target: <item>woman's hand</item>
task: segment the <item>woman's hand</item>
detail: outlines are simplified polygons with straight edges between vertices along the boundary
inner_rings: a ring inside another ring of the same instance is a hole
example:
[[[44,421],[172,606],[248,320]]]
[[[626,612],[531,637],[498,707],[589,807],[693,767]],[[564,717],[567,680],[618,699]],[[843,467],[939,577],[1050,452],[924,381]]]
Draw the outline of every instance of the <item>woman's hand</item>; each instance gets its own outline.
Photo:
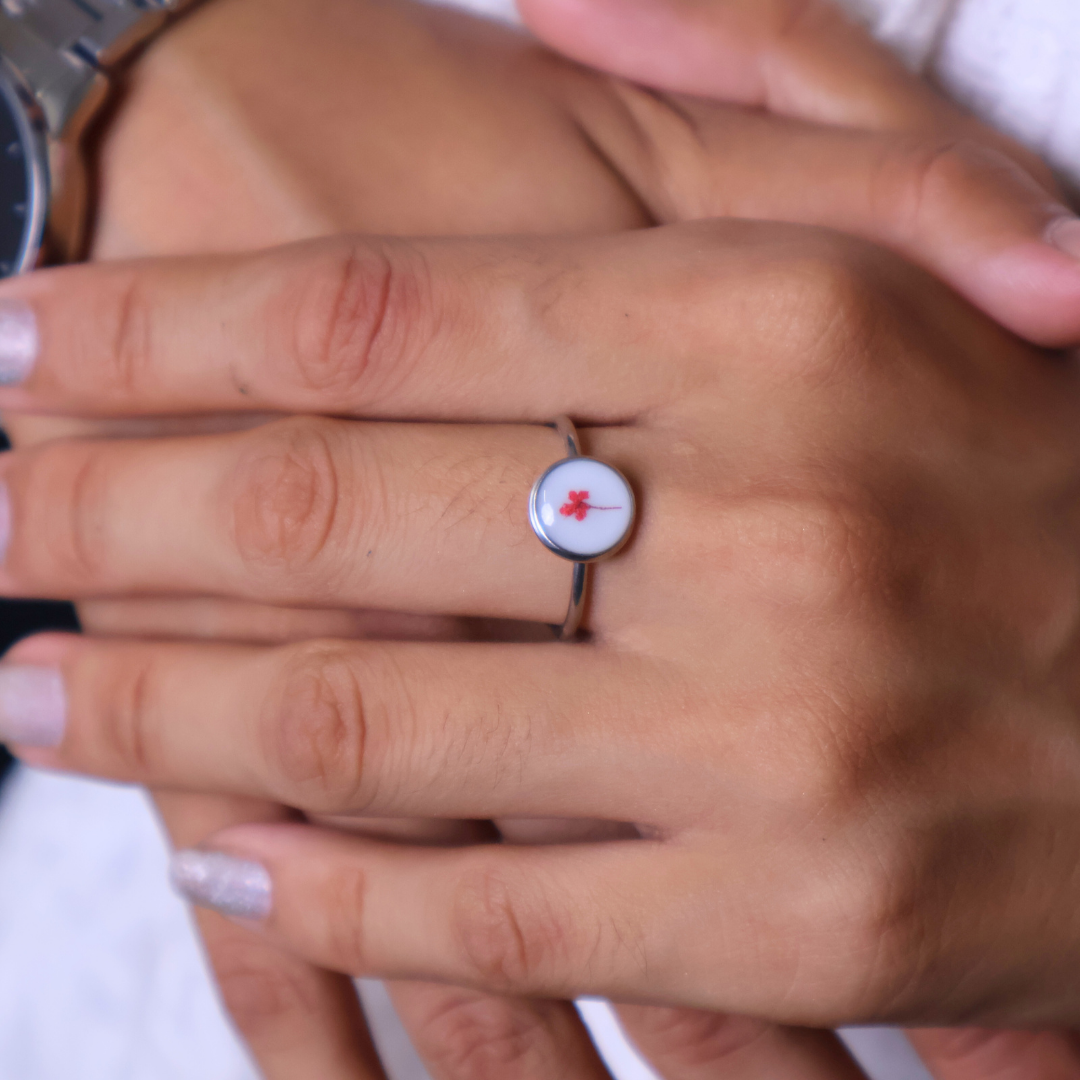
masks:
[[[932,149],[960,131],[959,118],[864,40],[845,37],[835,65],[846,81],[825,95],[815,81],[836,75],[812,60],[831,51],[836,37],[792,34],[790,56],[766,47],[775,12],[760,4],[749,23],[733,4],[713,10],[721,19],[697,34],[716,72],[737,71],[736,82],[697,87],[613,64],[621,33],[635,33],[634,10],[593,40],[593,61],[668,89],[714,92],[745,101],[764,71],[801,92],[768,99],[769,107],[810,119],[905,132],[900,140],[827,138],[754,119],[740,110],[706,112],[697,118],[709,139],[723,138],[723,156],[688,138],[685,120],[701,103],[647,97],[616,83],[611,94],[576,93],[585,83],[508,35],[444,12],[349,5],[300,21],[293,5],[275,5],[251,21],[242,0],[217,0],[187,26],[167,36],[140,66],[103,155],[105,207],[97,247],[101,254],[259,244],[349,226],[387,230],[510,229],[613,227],[641,220],[640,206],[580,137],[579,129],[558,119],[563,103],[626,175],[634,192],[660,218],[723,212],[827,220],[890,242],[899,232],[892,212],[911,206],[903,193]],[[1008,177],[988,184],[970,146],[938,167],[931,208],[905,250],[926,264],[954,249],[987,216],[998,222],[1006,272],[1012,241],[1038,241],[1048,199]],[[340,612],[311,613],[180,598],[172,603],[119,600],[81,606],[86,621],[111,632],[149,630],[277,639],[310,633],[367,634],[386,629],[386,621]],[[219,927],[216,935],[237,1009],[279,1045],[294,1028],[277,1022],[285,1014],[250,995],[257,947]],[[889,198],[875,201],[885,223],[872,222],[862,197],[868,169],[816,176],[816,199],[801,202],[775,181],[788,176],[791,154],[828,166],[837,149],[881,168]],[[311,103],[326,99],[352,101],[351,139],[312,123]],[[202,838],[183,819],[210,823],[197,798],[176,796],[166,816],[188,843]],[[324,985],[314,973],[280,972],[269,952],[259,976],[278,986]],[[986,243],[942,272],[960,272],[963,288],[988,261]],[[389,632],[460,633],[448,620],[398,621]],[[1015,308],[1038,320],[1056,303],[1039,281],[1034,306],[1021,294]],[[687,42],[657,40],[655,55],[687,56]],[[730,1021],[713,1018],[691,1026],[698,1037],[715,1025],[730,1038]],[[392,132],[405,171],[387,162],[385,132]],[[595,22],[583,8],[574,22],[586,39]],[[995,136],[964,121],[968,136],[994,145]],[[866,97],[882,104],[875,116],[851,108]],[[290,80],[280,71],[281,41],[297,76]],[[483,207],[475,199],[476,169],[485,176]],[[490,178],[509,167],[517,179],[494,186]],[[731,55],[733,40],[744,62],[737,66],[716,62]],[[1042,175],[1014,146],[1005,148],[1036,176]],[[527,14],[546,31],[539,2]],[[268,158],[289,164],[287,172],[262,166]],[[650,1027],[642,1013],[636,1026],[640,1041]],[[239,39],[250,45],[241,56],[229,45]],[[236,817],[226,803],[218,825]],[[204,121],[228,115],[229,125]],[[407,181],[385,183],[387,172]]]
[[[634,824],[639,840],[546,848],[409,849],[292,826],[245,826],[218,836],[215,848],[266,867],[273,893],[237,896],[273,940],[319,964],[353,973],[442,980],[503,993],[561,996],[584,993],[741,1012],[807,1025],[864,1019],[1074,1023],[1079,1003],[1073,881],[1079,851],[1080,689],[1076,686],[1080,381],[1073,363],[1024,348],[926,277],[877,249],[817,230],[716,222],[591,241],[322,242],[254,256],[56,270],[5,287],[37,312],[42,353],[10,406],[90,412],[294,408],[388,420],[290,419],[243,433],[182,439],[69,442],[13,453],[4,464],[12,524],[3,581],[10,592],[50,595],[224,594],[271,602],[557,621],[565,604],[568,569],[531,538],[524,507],[531,480],[558,455],[558,439],[539,422],[563,411],[587,421],[586,447],[632,477],[642,512],[632,546],[596,574],[588,646],[316,642],[282,649],[50,639],[24,645],[8,678],[62,679],[67,709],[36,710],[40,763],[171,788],[271,799],[311,813],[462,818],[587,818]]]
[[[102,203],[95,251],[99,257],[239,250],[343,231],[419,234],[613,231],[647,224],[725,215],[825,225],[881,242],[931,270],[1009,328],[1041,344],[1058,345],[1080,341],[1080,231],[1042,162],[942,99],[825,0],[521,0],[529,26],[558,50],[618,79],[560,61],[520,34],[442,8],[407,2],[314,0],[300,7],[285,0],[213,0],[163,37],[133,71],[128,96],[108,129],[102,152]]]

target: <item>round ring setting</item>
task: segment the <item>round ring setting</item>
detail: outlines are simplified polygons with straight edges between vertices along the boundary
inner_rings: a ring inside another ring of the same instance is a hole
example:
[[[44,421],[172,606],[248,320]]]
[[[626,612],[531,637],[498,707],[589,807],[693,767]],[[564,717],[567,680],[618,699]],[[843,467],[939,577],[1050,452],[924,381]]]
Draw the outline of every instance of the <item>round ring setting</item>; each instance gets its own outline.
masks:
[[[549,550],[575,564],[569,609],[566,621],[558,629],[559,639],[565,640],[573,636],[579,625],[583,609],[588,564],[615,554],[628,539],[634,523],[636,505],[633,490],[621,472],[605,462],[581,455],[575,428],[568,418],[560,417],[552,425],[563,439],[568,452],[566,457],[556,462],[541,475],[533,486],[529,502],[530,523],[538,538]]]

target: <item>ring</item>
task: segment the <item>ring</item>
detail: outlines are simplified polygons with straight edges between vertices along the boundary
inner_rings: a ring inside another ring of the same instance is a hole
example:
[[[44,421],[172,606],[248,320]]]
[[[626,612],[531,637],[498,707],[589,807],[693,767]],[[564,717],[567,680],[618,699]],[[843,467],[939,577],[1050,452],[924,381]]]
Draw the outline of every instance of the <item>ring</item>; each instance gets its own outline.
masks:
[[[555,554],[574,563],[569,608],[563,625],[553,627],[561,642],[574,637],[580,625],[584,607],[589,564],[615,554],[626,542],[633,526],[636,510],[634,493],[625,477],[615,468],[599,460],[581,455],[576,429],[569,417],[561,416],[551,424],[565,444],[567,455],[548,468],[533,485],[529,502],[529,519],[534,532],[542,543]]]

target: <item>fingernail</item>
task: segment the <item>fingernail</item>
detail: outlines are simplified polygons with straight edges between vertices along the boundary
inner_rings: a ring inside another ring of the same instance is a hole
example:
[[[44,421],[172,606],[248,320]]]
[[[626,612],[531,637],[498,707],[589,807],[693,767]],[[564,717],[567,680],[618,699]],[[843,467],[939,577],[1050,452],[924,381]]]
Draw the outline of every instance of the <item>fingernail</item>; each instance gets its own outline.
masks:
[[[1080,218],[1068,216],[1057,219],[1051,223],[1047,230],[1047,238],[1050,243],[1064,253],[1076,259],[1080,259]]]
[[[51,748],[59,745],[63,737],[67,715],[67,702],[64,684],[60,672],[53,668],[37,666],[0,665],[0,741],[30,747]]]
[[[174,887],[189,900],[200,906],[214,910],[229,917],[256,920],[264,919],[270,912],[272,904],[272,888],[270,876],[262,864],[217,852],[189,849],[176,852],[171,861],[171,877]]]
[[[3,297],[0,301],[0,385],[15,385],[24,381],[30,373],[38,357],[39,341],[36,318],[30,305],[21,299]]]

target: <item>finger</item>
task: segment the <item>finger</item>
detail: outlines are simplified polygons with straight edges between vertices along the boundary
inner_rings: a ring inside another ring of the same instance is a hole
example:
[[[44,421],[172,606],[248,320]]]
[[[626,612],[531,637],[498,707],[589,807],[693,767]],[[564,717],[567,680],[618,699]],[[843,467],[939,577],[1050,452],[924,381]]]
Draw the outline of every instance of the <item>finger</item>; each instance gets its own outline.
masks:
[[[664,737],[650,733],[668,692],[669,674],[597,649],[569,646],[317,642],[266,649],[232,646],[103,642],[73,636],[47,635],[19,643],[0,670],[0,739],[16,744],[37,764],[163,788],[261,797],[312,812],[487,819],[495,816],[633,818],[620,812],[639,803],[642,792],[668,781],[656,758]],[[618,726],[618,747],[609,746],[608,732]],[[611,782],[599,786],[595,777],[611,773]]]
[[[303,826],[242,826],[212,837],[212,849],[180,853],[178,876],[189,897],[259,927],[273,941],[312,962],[355,975],[442,982],[496,994],[552,998],[596,994],[634,1000],[644,995],[679,1001],[687,992],[686,959],[657,955],[644,926],[653,927],[662,910],[669,945],[673,924],[683,927],[685,916],[670,895],[658,896],[654,884],[688,868],[685,852],[666,852],[652,842],[519,848],[493,845],[455,850],[400,848]]]
[[[293,1080],[297,1077],[318,1077],[322,1080],[385,1080],[375,1051],[352,983],[347,977],[320,969],[268,943],[264,938],[206,909],[197,909],[196,920],[223,1004],[266,1080]],[[276,806],[213,797],[159,793],[154,800],[175,846],[193,846],[220,829],[241,822],[286,820],[285,810]]]
[[[622,1028],[666,1080],[755,1080],[763,1076],[775,1080],[862,1080],[863,1075],[841,1042],[830,1032],[780,1026],[747,1017],[709,1011],[626,1005],[617,1009]],[[614,828],[613,823],[570,820],[532,821],[513,819],[496,822],[501,836],[515,844],[596,842],[638,835]]]
[[[673,222],[708,217],[764,219],[823,226],[856,235],[888,247],[933,273],[1009,329],[1041,345],[1058,346],[1080,341],[1080,223],[1062,201],[1003,151],[947,130],[907,137],[823,127],[688,99],[673,100],[625,85],[614,88],[622,109],[600,122],[586,122],[606,158],[614,163],[658,221]]]
[[[570,1002],[498,997],[471,990],[413,982],[395,982],[387,985],[396,1009],[433,1080],[478,1080],[489,1077],[501,1080],[611,1080],[574,1007]]]
[[[542,420],[570,409],[578,416],[612,420],[635,414],[678,378],[657,368],[648,381],[632,373],[652,355],[642,327],[627,328],[627,313],[661,286],[656,276],[628,273],[623,244],[643,242],[632,236],[578,241],[412,241],[339,238],[300,244],[256,255],[91,265],[50,270],[5,283],[0,293],[0,381],[8,385],[0,403],[7,408],[113,415],[268,410],[354,414],[383,418]],[[581,277],[581,260],[600,263],[595,276]]]
[[[303,826],[244,826],[213,837],[204,849],[181,854],[180,876],[190,898],[241,919],[311,962],[346,972],[395,979],[443,982],[503,995],[554,998],[601,996],[625,1002],[647,1002],[771,1015],[781,1022],[816,1024],[835,1013],[836,1001],[791,995],[801,934],[810,933],[809,924],[776,934],[785,901],[756,890],[743,875],[724,874],[739,862],[738,852],[712,856],[690,844],[649,840],[536,848],[489,845],[452,851],[400,848]],[[697,949],[703,920],[726,947],[720,956]],[[843,985],[851,954],[834,957],[827,978]]]
[[[611,1080],[572,1003],[493,996],[459,988],[419,982],[398,982],[387,985],[396,1012],[433,1080],[475,1080],[490,1077],[500,1080]],[[489,823],[426,819],[354,818],[333,818],[334,827],[360,832],[367,837],[398,843],[455,846],[491,841],[496,833]]]
[[[1049,175],[1034,156],[970,118],[905,68],[896,56],[850,19],[834,0],[519,0],[519,9],[528,26],[549,45],[586,65],[659,90],[767,109],[771,112],[827,125],[851,126],[881,131],[940,131],[945,124],[961,130],[970,128]]]
[[[0,587],[14,594],[69,598],[181,594],[216,595],[279,605],[397,610],[423,615],[473,615],[559,622],[565,612],[570,568],[535,541],[528,519],[528,494],[534,479],[561,454],[559,439],[546,427],[387,425],[303,418],[283,421],[244,433],[186,439],[65,442],[13,453],[3,459],[10,528]]]
[[[910,1029],[907,1034],[935,1080],[1074,1080],[1080,1076],[1080,1036],[1070,1031],[1018,1031],[963,1028],[959,1029]]]
[[[492,620],[469,619],[406,615],[398,612],[345,609],[316,609],[278,606],[206,597],[159,597],[142,599],[85,600],[78,604],[80,623],[87,632],[101,636],[153,638],[160,640],[207,640],[254,644],[274,644],[319,638],[435,641],[524,640],[526,627],[534,641],[550,641],[550,631],[534,623],[522,624]]]
[[[763,1076],[774,1080],[864,1080],[864,1074],[833,1032],[782,1026],[742,1016],[707,1011],[630,1005],[618,1007],[619,1019],[630,1038],[666,1080],[757,1080]]]

